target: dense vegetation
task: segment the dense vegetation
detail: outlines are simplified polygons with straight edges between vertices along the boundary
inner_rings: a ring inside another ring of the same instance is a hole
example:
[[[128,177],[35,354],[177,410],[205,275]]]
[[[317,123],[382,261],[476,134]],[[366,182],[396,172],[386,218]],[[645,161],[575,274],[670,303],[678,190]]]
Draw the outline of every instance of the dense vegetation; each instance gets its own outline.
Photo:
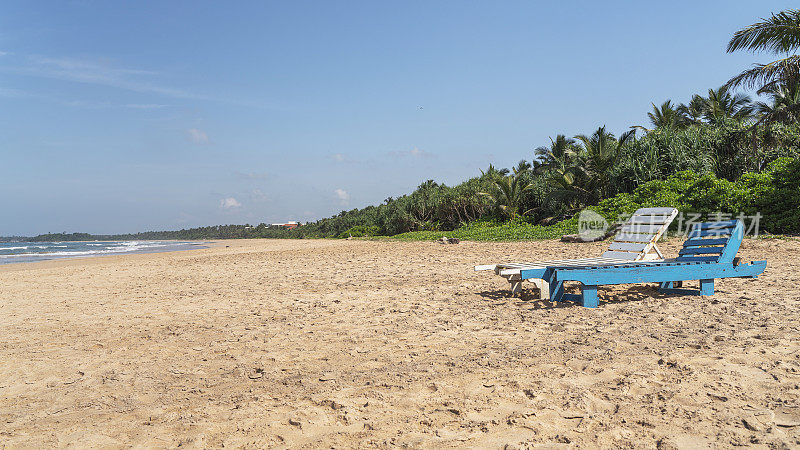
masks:
[[[446,235],[468,239],[522,239],[555,237],[576,229],[575,213],[588,206],[610,218],[641,206],[674,206],[685,212],[763,214],[762,229],[774,233],[800,233],[800,74],[800,56],[792,54],[800,47],[800,10],[791,10],[777,13],[734,34],[727,51],[768,51],[788,57],[766,64],[756,64],[718,88],[691,96],[686,104],[674,104],[670,99],[652,107],[647,125],[635,125],[617,136],[603,126],[587,135],[557,136],[509,169],[488,168],[480,174],[453,187],[427,180],[410,194],[386,199],[382,204],[348,211],[290,230],[259,225],[231,225],[166,232],[152,232],[118,236],[44,235],[35,239],[56,240],[99,238],[130,239],[200,239],[262,237],[283,238],[394,236],[404,239],[425,239]],[[761,102],[733,91],[736,87],[755,88]]]

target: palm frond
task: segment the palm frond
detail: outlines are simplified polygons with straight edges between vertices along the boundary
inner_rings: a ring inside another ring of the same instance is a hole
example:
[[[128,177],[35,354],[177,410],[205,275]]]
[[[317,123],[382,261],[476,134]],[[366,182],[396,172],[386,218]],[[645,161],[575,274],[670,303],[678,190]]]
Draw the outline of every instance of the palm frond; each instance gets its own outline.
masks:
[[[793,55],[786,58],[778,60],[765,64],[755,63],[751,69],[746,70],[730,79],[725,86],[730,87],[756,88],[763,89],[769,85],[773,85],[785,82],[793,78],[797,78],[800,73],[800,56]]]
[[[645,131],[643,132],[647,133],[653,131],[653,129],[649,129],[643,126],[639,125],[634,125],[632,126],[629,127],[634,131],[639,130]]]
[[[728,43],[727,52],[732,52],[740,50],[747,50],[756,52],[767,51],[774,53],[787,53],[795,50],[800,47],[800,10],[790,9],[772,15],[771,17],[760,21],[736,32]]]

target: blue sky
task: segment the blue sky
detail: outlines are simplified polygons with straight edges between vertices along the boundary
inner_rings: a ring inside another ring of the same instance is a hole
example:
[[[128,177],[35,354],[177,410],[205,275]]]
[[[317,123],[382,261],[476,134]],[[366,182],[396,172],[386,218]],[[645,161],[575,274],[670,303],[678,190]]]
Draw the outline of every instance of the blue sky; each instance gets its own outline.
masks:
[[[733,31],[793,4],[787,1],[563,2],[504,1],[500,2],[425,1],[383,2],[220,2],[4,1],[0,7],[0,211],[0,235],[71,231],[110,233],[172,229],[215,224],[312,220],[407,193],[427,178],[453,184],[475,175],[490,163],[506,167],[533,156],[533,148],[549,143],[548,135],[589,133],[603,124],[618,134],[634,124],[646,124],[651,102],[687,101],[691,95],[719,85],[755,61],[767,61],[770,55],[725,54],[725,46]]]

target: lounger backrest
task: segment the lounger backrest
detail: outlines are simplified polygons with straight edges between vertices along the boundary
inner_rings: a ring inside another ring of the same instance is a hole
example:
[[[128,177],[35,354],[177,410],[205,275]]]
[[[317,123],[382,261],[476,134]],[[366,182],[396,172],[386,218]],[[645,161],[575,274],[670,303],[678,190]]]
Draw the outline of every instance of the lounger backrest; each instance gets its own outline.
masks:
[[[653,248],[656,242],[667,229],[679,211],[674,208],[639,208],[621,228],[608,250],[604,253],[602,257],[636,261],[643,260]]]
[[[700,223],[693,225],[689,232],[688,237],[679,253],[678,261],[707,262],[723,262],[728,263],[732,262],[737,253],[743,238],[744,230],[743,223],[739,220],[728,220],[730,221],[710,222]]]

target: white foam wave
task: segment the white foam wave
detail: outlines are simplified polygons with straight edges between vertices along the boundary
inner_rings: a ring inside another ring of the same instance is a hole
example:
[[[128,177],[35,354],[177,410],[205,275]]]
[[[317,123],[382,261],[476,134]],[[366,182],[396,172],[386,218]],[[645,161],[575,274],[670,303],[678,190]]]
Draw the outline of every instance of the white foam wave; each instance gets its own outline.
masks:
[[[37,252],[31,252],[12,254],[0,254],[0,259],[19,258],[44,258],[42,259],[94,256],[129,253],[159,249],[167,249],[172,246],[177,250],[181,250],[180,246],[194,245],[202,245],[202,243],[186,242],[131,241],[123,242],[93,243],[86,243],[85,246],[102,247],[101,248],[81,250],[79,249],[63,251]],[[43,249],[44,250],[69,247],[68,245],[46,246],[21,246],[0,248],[0,253],[4,250],[25,250],[31,248]]]

